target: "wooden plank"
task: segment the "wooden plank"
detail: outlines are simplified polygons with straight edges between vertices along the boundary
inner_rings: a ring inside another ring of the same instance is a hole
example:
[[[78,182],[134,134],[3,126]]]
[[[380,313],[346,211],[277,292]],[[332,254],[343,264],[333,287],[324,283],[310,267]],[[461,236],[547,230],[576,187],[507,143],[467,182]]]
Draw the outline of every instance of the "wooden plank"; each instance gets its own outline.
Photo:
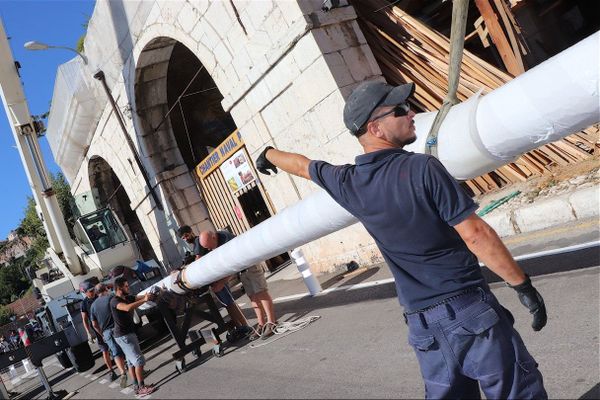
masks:
[[[220,178],[215,174],[211,174],[207,180],[208,185],[213,195],[214,202],[214,206],[219,216],[220,225],[219,223],[218,229],[222,229],[229,225],[233,230],[234,228],[229,221],[228,214],[227,205],[223,198],[223,194],[217,182]]]
[[[475,195],[479,195],[486,192],[478,185],[477,181],[471,180],[464,181]]]
[[[207,176],[202,182],[203,193],[204,193],[209,214],[213,223],[216,227],[221,228],[225,221],[219,210],[217,202],[214,191],[211,187],[209,183],[210,176]]]
[[[512,51],[512,49],[498,21],[497,15],[488,0],[475,0],[476,5],[487,26],[490,36],[498,51],[508,72],[515,76],[525,72],[519,65]]]
[[[223,201],[223,194],[218,185],[217,184],[217,180],[220,178],[215,174],[211,174],[209,177],[208,182],[214,201],[214,205],[215,209],[219,216],[219,222],[220,220],[219,228],[222,229],[228,225],[230,225],[227,215],[229,211],[226,209],[226,205]]]
[[[516,37],[514,32],[515,28],[512,24],[503,5],[503,0],[494,0],[494,2],[503,22],[512,50],[515,60],[520,70],[525,71],[523,60],[521,54],[519,43]],[[510,10],[509,13],[513,13]]]
[[[229,213],[228,214],[230,222],[236,226],[238,232],[240,232],[235,234],[240,234],[244,232],[249,229],[247,222],[238,218],[234,211],[234,207],[237,205],[231,192],[229,186],[226,181],[220,170],[216,173],[221,177],[217,182],[221,187],[224,194],[223,198],[227,203]]]

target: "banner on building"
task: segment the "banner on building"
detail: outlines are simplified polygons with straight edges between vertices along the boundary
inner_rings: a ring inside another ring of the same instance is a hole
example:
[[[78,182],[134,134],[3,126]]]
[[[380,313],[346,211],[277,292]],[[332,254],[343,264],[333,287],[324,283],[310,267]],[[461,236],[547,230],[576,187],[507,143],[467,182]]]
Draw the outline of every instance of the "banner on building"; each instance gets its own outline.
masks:
[[[234,193],[255,181],[255,177],[246,157],[244,150],[240,149],[224,162],[219,167],[228,186],[232,193]]]
[[[232,157],[232,155],[242,148],[244,144],[240,133],[237,129],[229,136],[205,158],[197,165],[196,170],[197,175],[202,179],[203,179],[221,165],[227,160]]]

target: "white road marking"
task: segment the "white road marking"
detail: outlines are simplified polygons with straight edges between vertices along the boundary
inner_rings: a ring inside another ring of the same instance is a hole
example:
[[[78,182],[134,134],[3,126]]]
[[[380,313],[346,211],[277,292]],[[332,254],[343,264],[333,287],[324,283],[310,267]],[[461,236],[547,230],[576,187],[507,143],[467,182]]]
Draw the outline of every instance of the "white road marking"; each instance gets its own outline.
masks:
[[[564,253],[592,247],[600,245],[600,241],[593,241],[586,243],[555,249],[532,253],[514,257],[516,261],[526,260],[539,257]],[[395,279],[391,278],[379,280],[370,282],[366,282],[352,285],[344,285],[327,289],[317,294],[315,297],[321,296],[336,291],[347,291],[361,289],[386,284],[393,283]],[[272,302],[282,302],[294,300],[310,296],[310,292],[305,292],[297,294],[275,298]]]

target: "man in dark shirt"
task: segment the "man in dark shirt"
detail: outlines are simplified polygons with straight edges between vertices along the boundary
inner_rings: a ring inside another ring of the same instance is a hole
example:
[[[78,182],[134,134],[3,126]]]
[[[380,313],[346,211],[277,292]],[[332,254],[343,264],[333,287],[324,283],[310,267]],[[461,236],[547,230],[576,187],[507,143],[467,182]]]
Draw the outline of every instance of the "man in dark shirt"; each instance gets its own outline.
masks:
[[[477,258],[516,290],[521,301],[534,316],[533,329],[538,331],[546,324],[546,312],[542,298],[516,263],[493,229],[474,213],[477,207],[436,158],[404,151],[402,147],[416,141],[414,114],[407,101],[414,91],[414,83],[393,87],[382,82],[361,83],[351,94],[344,108],[344,123],[363,148],[365,154],[356,157],[356,164],[337,166],[267,147],[257,159],[256,168],[263,173],[276,172],[278,167],[289,173],[312,180],[329,193],[335,201],[359,219],[373,238],[394,275],[399,299],[405,310],[405,320],[409,328],[409,343],[413,346],[420,364],[427,398],[480,398],[479,385],[488,398],[547,398],[540,371],[513,326],[514,319],[508,310],[501,306],[491,292],[480,271]]]
[[[264,340],[273,335],[277,326],[274,307],[272,299],[268,291],[267,283],[262,269],[258,266],[252,266],[240,272],[240,279],[246,293],[250,299],[256,314],[258,323],[250,340],[255,339],[259,337]],[[201,246],[209,251],[213,250],[236,237],[228,231],[204,231],[199,234]],[[229,277],[224,279],[224,285],[222,291],[217,293],[220,299],[223,297],[229,297],[233,302],[233,298],[226,283]]]
[[[97,335],[92,327],[90,311],[92,306],[96,299],[96,295],[94,285],[88,281],[84,281],[79,288],[84,292],[84,297],[80,307],[84,328],[86,331],[90,343],[96,342],[98,347],[102,354],[104,362],[111,374],[111,380],[116,381],[117,377],[113,370],[113,366],[108,347],[101,335]]]
[[[135,329],[133,314],[134,310],[146,302],[153,300],[153,296],[149,293],[143,296],[137,296],[130,295],[128,282],[124,277],[115,278],[114,286],[115,290],[115,295],[110,301],[110,306],[114,324],[113,336],[125,355],[134,384],[136,395],[147,395],[153,392],[156,388],[152,385],[145,385],[144,380],[144,371],[145,359],[141,351]]]
[[[124,355],[122,350],[113,337],[114,322],[110,305],[110,300],[114,297],[104,283],[98,283],[95,288],[97,296],[90,309],[90,316],[92,325],[98,336],[102,338],[108,347],[113,358],[120,372],[120,387],[125,388],[127,384],[127,377],[124,360]],[[116,380],[116,375],[111,368],[111,380]]]
[[[235,328],[231,337],[233,340],[243,337],[250,333],[250,329],[244,316],[235,301],[231,293],[227,283],[231,277],[225,277],[211,284],[210,286],[217,299],[226,307],[227,311],[230,316]],[[182,240],[193,245],[193,255],[195,260],[199,259],[210,251],[210,249],[202,245],[200,237],[195,235],[190,226],[184,225],[178,229],[178,233]],[[221,240],[221,244],[227,242],[236,236],[226,231],[219,231],[218,236]]]
[[[186,225],[182,225],[178,230],[178,234],[181,239],[193,246],[193,255],[195,260],[196,260],[208,253],[208,249],[205,248],[200,244],[199,237],[194,234],[190,226]]]

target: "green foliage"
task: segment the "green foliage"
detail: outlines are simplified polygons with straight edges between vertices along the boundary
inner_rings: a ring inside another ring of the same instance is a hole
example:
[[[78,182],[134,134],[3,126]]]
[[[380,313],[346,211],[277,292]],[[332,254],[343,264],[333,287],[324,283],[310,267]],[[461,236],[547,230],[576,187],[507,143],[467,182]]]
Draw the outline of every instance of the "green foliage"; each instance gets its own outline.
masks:
[[[85,52],[84,51],[84,42],[86,35],[87,34],[82,34],[84,35],[80,36],[77,42],[76,46],[76,50],[81,53]]]
[[[79,38],[76,45],[76,50],[81,53],[84,53],[85,50],[84,45],[84,41],[86,36],[90,18],[90,16],[87,16],[87,18],[86,22],[82,24],[83,29],[84,27],[84,32]]]
[[[24,272],[27,267],[36,265],[44,256],[44,254],[49,245],[46,233],[43,224],[38,215],[33,197],[29,197],[21,223],[17,230],[18,234],[29,236],[32,240],[32,244],[25,256],[12,261],[7,265],[0,269],[0,304],[7,304],[14,300],[22,291],[30,288],[30,283]],[[71,234],[76,217],[71,206],[74,202],[74,198],[70,192],[70,188],[63,174],[59,173],[51,177],[52,183],[55,194],[69,230]]]
[[[52,176],[52,184],[55,194],[71,236],[73,236],[73,232],[72,229],[75,223],[77,216],[74,212],[74,198],[70,191],[70,187],[64,176],[60,171],[57,174]]]
[[[72,228],[77,217],[73,211],[74,199],[70,191],[70,187],[63,174],[59,172],[51,177],[52,184],[56,198],[64,217],[70,232],[72,235]],[[41,238],[46,238],[46,233],[43,224],[38,215],[33,197],[28,197],[28,202],[25,210],[25,214],[17,231],[21,234],[31,237],[34,242]],[[43,243],[38,244],[43,245]],[[47,248],[47,240],[46,245]]]
[[[11,317],[15,315],[8,307],[0,305],[0,326],[6,325],[7,324],[11,322]]]
[[[26,261],[24,257],[14,261],[0,269],[0,304],[7,304],[16,300],[21,293],[30,287],[30,283],[23,272],[23,265]]]

